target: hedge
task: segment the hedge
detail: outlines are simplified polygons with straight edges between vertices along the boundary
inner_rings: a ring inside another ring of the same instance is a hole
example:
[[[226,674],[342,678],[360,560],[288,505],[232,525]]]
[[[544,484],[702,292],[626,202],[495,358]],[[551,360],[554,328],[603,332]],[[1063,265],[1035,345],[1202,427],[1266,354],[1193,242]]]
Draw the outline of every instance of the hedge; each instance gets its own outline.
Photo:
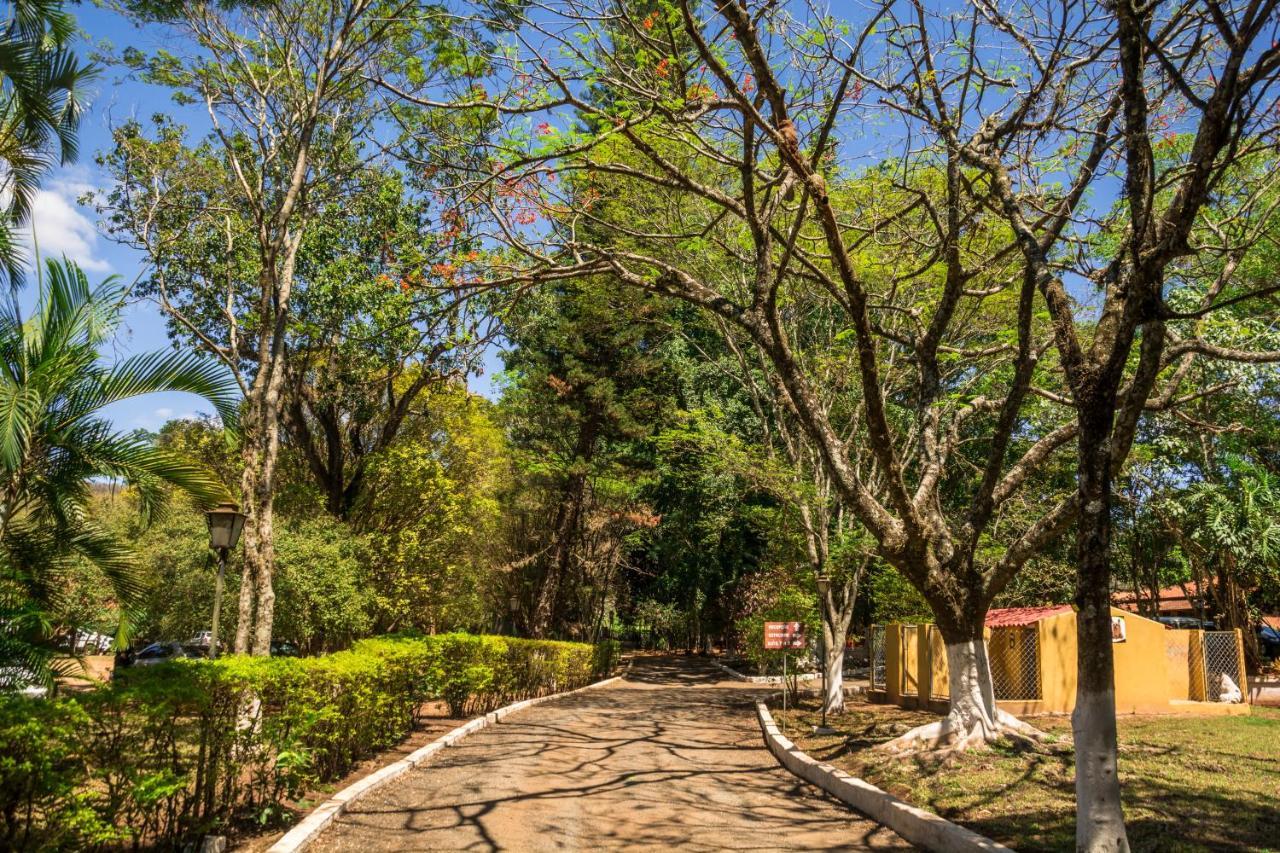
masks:
[[[444,699],[454,716],[485,712],[513,701],[579,687],[613,670],[619,656],[616,641],[596,645],[461,634],[385,638],[360,641],[350,650],[313,658],[225,658],[214,661],[185,661],[128,671],[128,677],[88,693],[48,700],[0,696],[0,849],[28,850],[150,848],[175,849],[212,831],[230,832],[247,823],[280,823],[287,815],[284,803],[313,785],[341,778],[362,758],[398,743],[411,731],[425,701]]]

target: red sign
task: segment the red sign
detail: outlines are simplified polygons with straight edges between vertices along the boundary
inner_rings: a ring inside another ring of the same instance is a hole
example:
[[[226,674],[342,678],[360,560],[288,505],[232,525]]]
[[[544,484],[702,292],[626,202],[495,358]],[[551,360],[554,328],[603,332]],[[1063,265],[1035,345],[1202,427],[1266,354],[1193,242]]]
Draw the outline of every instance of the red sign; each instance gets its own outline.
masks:
[[[764,649],[771,650],[804,649],[806,644],[803,622],[766,622],[764,634]]]

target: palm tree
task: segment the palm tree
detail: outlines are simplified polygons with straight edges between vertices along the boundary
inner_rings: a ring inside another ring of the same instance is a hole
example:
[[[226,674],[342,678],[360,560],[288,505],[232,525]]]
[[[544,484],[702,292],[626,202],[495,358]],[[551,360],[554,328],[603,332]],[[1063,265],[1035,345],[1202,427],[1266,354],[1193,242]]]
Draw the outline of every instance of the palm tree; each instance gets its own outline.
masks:
[[[0,195],[5,206],[0,212],[0,274],[16,284],[22,277],[23,254],[15,237],[15,228],[26,221],[40,179],[54,164],[73,162],[77,155],[77,133],[82,111],[82,87],[98,75],[95,66],[83,64],[67,47],[75,32],[75,21],[58,0],[15,0],[8,4],[8,18],[0,22]]]
[[[47,262],[33,314],[25,320],[14,295],[0,315],[0,666],[23,666],[51,679],[48,617],[66,586],[66,573],[78,561],[88,561],[100,570],[126,617],[142,593],[130,549],[95,522],[90,511],[91,483],[96,478],[120,478],[135,487],[144,517],[156,515],[172,487],[189,493],[197,504],[210,505],[227,497],[226,489],[209,469],[158,447],[144,435],[116,432],[100,412],[111,403],[154,392],[185,391],[200,395],[210,402],[228,427],[234,427],[238,392],[233,379],[222,366],[193,353],[161,352],[137,355],[105,365],[99,354],[119,323],[125,292],[114,277],[92,289],[79,267],[65,260]]]

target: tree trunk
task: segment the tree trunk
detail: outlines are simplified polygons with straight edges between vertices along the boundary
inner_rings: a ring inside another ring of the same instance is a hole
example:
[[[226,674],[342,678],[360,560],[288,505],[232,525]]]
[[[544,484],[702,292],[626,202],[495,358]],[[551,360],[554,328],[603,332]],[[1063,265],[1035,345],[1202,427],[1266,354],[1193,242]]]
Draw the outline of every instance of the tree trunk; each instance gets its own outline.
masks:
[[[252,630],[254,593],[255,587],[253,569],[247,558],[243,560],[238,602],[238,619],[233,648],[234,654],[247,654],[250,646],[250,637]]]
[[[567,574],[572,556],[572,549],[578,529],[587,486],[587,468],[593,455],[599,427],[599,418],[591,412],[582,424],[571,463],[571,469],[553,527],[554,542],[551,557],[547,562],[530,628],[531,637],[540,639],[545,637],[552,623],[562,578]]]
[[[236,653],[250,652],[257,656],[269,656],[272,637],[274,610],[274,480],[278,459],[281,412],[280,406],[283,383],[283,345],[276,346],[270,360],[261,364],[250,393],[243,422],[242,454],[244,469],[241,482],[242,508],[247,516],[243,532],[245,565],[240,597],[240,621],[237,627]],[[246,606],[246,595],[252,595],[253,607]]]
[[[247,516],[243,532],[245,569],[241,592],[241,622],[237,630],[237,653],[249,652],[261,656],[269,655],[274,607],[274,593],[272,587],[274,563],[274,526],[272,492],[268,478],[273,472],[274,464],[267,466],[259,447],[246,453],[246,467],[242,483],[242,495]],[[254,606],[246,612],[245,601],[247,596],[252,598]]]
[[[826,687],[824,699],[825,710],[828,714],[843,712],[845,705],[844,700],[843,675],[844,651],[855,605],[862,570],[860,567],[856,577],[839,585],[839,589],[829,589],[821,604],[824,657],[822,664],[824,670]]]
[[[825,694],[823,699],[825,712],[829,714],[842,713],[845,707],[844,698],[843,675],[844,655],[848,623],[832,625],[824,620],[823,633],[825,659],[822,663],[825,676]]]
[[[1114,667],[1110,606],[1111,466],[1111,406],[1088,406],[1080,408],[1079,467],[1078,495],[1081,509],[1077,529],[1077,587],[1076,591],[1078,647],[1077,699],[1072,719],[1076,761],[1077,851],[1128,851],[1117,768],[1117,734],[1115,714]]]
[[[531,626],[531,634],[534,638],[543,639],[551,627],[559,595],[561,579],[567,574],[572,554],[572,547],[578,525],[585,488],[585,475],[574,474],[571,478],[567,491],[557,512],[557,519],[553,528],[555,539],[554,547],[542,580]]]

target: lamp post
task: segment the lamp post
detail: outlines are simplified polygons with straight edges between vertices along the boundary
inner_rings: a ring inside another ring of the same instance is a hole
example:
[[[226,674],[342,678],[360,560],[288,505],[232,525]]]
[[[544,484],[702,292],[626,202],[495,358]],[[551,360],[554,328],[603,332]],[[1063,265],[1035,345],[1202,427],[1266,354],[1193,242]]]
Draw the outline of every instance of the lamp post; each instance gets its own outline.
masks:
[[[826,575],[821,573],[816,576],[816,584],[819,597],[820,630],[819,637],[819,649],[820,665],[822,672],[821,725],[817,733],[826,734],[831,732],[827,725],[828,685],[826,635],[826,601],[832,580]]]
[[[238,543],[246,517],[234,502],[224,502],[206,513],[209,533],[210,548],[218,554],[218,569],[216,578],[209,652],[210,658],[216,658],[218,653],[218,642],[221,602],[224,586],[225,571],[228,554]]]
[[[510,616],[510,632],[512,636],[517,636],[517,617],[520,605],[519,597],[513,593],[508,600]]]

